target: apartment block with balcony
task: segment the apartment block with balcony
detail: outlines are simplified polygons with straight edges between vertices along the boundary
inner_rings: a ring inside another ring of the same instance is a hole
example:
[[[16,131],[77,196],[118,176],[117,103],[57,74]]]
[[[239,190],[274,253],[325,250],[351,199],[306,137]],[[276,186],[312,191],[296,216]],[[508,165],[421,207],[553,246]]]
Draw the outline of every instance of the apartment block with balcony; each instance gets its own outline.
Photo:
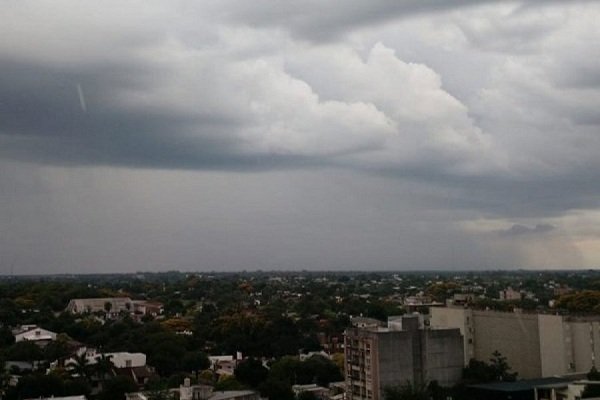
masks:
[[[383,398],[383,389],[387,386],[404,384],[408,382],[419,384],[434,381],[443,386],[451,386],[461,378],[463,363],[463,341],[459,329],[445,329],[433,330],[420,326],[418,316],[409,315],[402,318],[402,325],[400,329],[379,327],[363,328],[351,328],[345,331],[345,375],[347,395],[347,400],[379,400]]]

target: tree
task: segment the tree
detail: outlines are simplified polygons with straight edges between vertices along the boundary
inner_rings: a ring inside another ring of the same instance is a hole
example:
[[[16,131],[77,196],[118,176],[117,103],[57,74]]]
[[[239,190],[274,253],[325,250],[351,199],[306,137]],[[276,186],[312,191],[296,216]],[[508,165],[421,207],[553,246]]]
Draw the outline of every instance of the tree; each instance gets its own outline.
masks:
[[[56,340],[48,343],[44,349],[44,356],[47,361],[56,360],[60,358],[67,357],[69,354],[68,342],[69,338],[64,334],[59,334]]]
[[[175,395],[167,390],[165,389],[156,389],[158,390],[153,390],[145,392],[146,396],[148,400],[173,400],[175,399]]]
[[[593,381],[600,381],[600,372],[597,370],[595,366],[592,366],[592,367],[586,376],[588,380]]]
[[[584,389],[581,395],[582,398],[596,398],[600,397],[600,385],[598,384],[587,384]]]
[[[589,398],[600,397],[600,385],[591,384],[586,385],[582,394],[582,398]],[[587,375],[587,379],[591,381],[600,381],[600,373],[593,365]]]
[[[77,376],[82,378],[89,382],[89,379],[91,375],[92,370],[88,359],[85,353],[81,353],[83,354],[78,354],[74,355],[73,359],[67,363],[67,367],[69,367],[72,372],[74,376]]]
[[[98,375],[101,381],[103,388],[106,381],[107,376],[109,376],[112,371],[114,367],[112,360],[112,355],[107,355],[103,353],[99,355],[101,356],[96,357],[96,364],[93,365],[93,372]]]
[[[517,376],[517,372],[513,373],[509,372],[511,369],[507,362],[507,358],[500,353],[497,349],[492,355],[493,356],[490,360],[490,366],[492,371],[494,375],[494,380],[501,381],[515,381]]]
[[[19,379],[16,389],[18,398],[35,398],[55,396],[62,396],[64,393],[64,383],[61,378],[54,374],[49,374],[36,373],[23,376]]]
[[[466,382],[471,384],[476,383],[481,383],[497,381],[515,381],[518,373],[510,373],[511,369],[507,362],[507,359],[500,352],[496,350],[490,359],[489,363],[472,359],[469,362],[468,366],[463,371],[463,378]]]
[[[401,385],[384,387],[383,394],[385,400],[429,400],[429,396],[426,385],[420,384],[413,384],[409,382]]]
[[[182,366],[185,371],[190,372],[195,372],[197,380],[199,371],[205,370],[210,367],[210,362],[206,354],[202,352],[196,351],[192,351],[185,354],[182,361]]]
[[[239,390],[244,389],[244,387],[234,376],[225,375],[220,377],[218,381],[214,386],[215,391]]]
[[[138,390],[137,386],[133,380],[128,377],[124,376],[117,376],[112,379],[107,381],[103,389],[98,396],[98,400],[125,400],[125,393],[133,392]]]
[[[112,303],[108,301],[104,303],[104,309],[107,315],[108,314],[109,314],[112,308]]]
[[[263,366],[261,361],[253,358],[248,358],[240,363],[235,370],[234,373],[237,380],[253,388],[257,387],[267,379],[269,373],[268,369]]]
[[[35,361],[43,360],[44,356],[42,350],[34,342],[28,341],[21,341],[11,346],[7,351],[7,359],[12,360],[20,361],[24,361],[32,363]]]
[[[327,386],[330,382],[334,382],[343,380],[343,376],[339,367],[332,361],[320,355],[314,355],[302,363],[312,375],[312,381],[322,386]]]
[[[259,391],[260,389],[261,396],[266,397],[270,400],[294,400],[295,397],[290,384],[289,381],[276,379],[270,377],[264,382],[260,386]]]

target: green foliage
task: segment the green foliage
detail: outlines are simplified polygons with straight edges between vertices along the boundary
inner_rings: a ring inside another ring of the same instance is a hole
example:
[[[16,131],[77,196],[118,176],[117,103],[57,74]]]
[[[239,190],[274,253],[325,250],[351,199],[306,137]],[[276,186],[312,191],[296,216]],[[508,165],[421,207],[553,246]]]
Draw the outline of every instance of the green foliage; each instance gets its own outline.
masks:
[[[243,384],[237,380],[234,376],[225,376],[221,378],[217,382],[214,387],[215,391],[241,390],[245,388]]]
[[[33,342],[29,341],[22,341],[15,344],[8,348],[6,355],[7,359],[15,361],[22,361],[31,362],[45,359],[42,349]]]
[[[518,373],[510,373],[511,369],[507,362],[506,357],[502,356],[500,352],[496,351],[492,355],[492,357],[488,363],[471,359],[467,367],[463,371],[463,379],[469,384],[490,382],[497,381],[515,381]]]
[[[600,291],[594,290],[584,290],[579,292],[564,295],[559,298],[556,304],[556,307],[566,309],[571,312],[580,313],[600,313]]]
[[[125,393],[133,392],[137,391],[137,385],[130,378],[123,376],[117,376],[112,379],[107,381],[106,381],[103,389],[98,396],[98,400],[125,400]]]
[[[297,357],[284,357],[271,366],[270,376],[280,380],[290,379],[293,384],[305,384],[316,383],[322,386],[326,386],[331,382],[339,381],[343,379],[340,369],[335,363],[321,356],[315,355],[304,361],[300,361]]]
[[[146,391],[145,393],[148,400],[173,400],[176,398],[174,394],[165,389],[161,389],[163,390],[156,390]]]
[[[248,358],[240,363],[237,367],[234,372],[235,376],[238,381],[251,387],[256,388],[268,378],[269,370],[263,366],[261,361],[253,358]]]
[[[429,400],[429,396],[426,385],[411,384],[410,381],[406,383],[401,385],[395,386],[390,386],[384,387],[383,392],[383,396],[385,400]]]
[[[80,377],[89,381],[89,379],[92,374],[92,367],[89,362],[88,358],[87,358],[85,353],[81,353],[83,354],[78,354],[74,355],[72,360],[66,365],[72,372],[76,376]]]
[[[266,381],[261,384],[259,388],[261,396],[266,397],[270,400],[295,400],[294,394],[292,390],[290,382],[286,380],[280,380],[275,378],[269,377]]]
[[[190,351],[185,354],[182,361],[182,367],[184,371],[191,372],[197,372],[209,368],[210,362],[206,354],[202,352],[196,351]]]
[[[596,384],[587,384],[582,393],[582,398],[591,398],[600,397],[600,385]],[[600,373],[593,365],[587,375],[587,379],[591,381],[600,381]]]
[[[444,282],[434,283],[430,285],[426,288],[425,293],[429,296],[434,300],[439,302],[443,302],[450,297],[460,289],[460,285],[455,282],[450,281],[448,282]]]
[[[593,381],[600,381],[600,372],[597,370],[595,366],[592,366],[592,367],[586,376],[588,380]]]
[[[33,398],[57,396],[62,396],[65,392],[64,382],[61,378],[53,374],[47,375],[40,373],[34,373],[36,374],[26,375],[20,378],[17,385],[17,393],[20,398]]]

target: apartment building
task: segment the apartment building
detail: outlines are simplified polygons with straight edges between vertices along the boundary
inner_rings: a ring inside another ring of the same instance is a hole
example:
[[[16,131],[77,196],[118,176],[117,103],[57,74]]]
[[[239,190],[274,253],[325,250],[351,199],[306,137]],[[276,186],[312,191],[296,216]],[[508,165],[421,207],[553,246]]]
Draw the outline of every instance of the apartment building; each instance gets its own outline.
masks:
[[[465,365],[471,358],[487,362],[495,350],[499,351],[507,360],[513,371],[518,373],[519,378],[529,379],[576,373],[588,372],[600,355],[600,316],[583,317],[476,310],[459,307],[431,308],[431,326],[441,328],[459,328],[464,337]]]
[[[422,383],[436,381],[443,386],[451,386],[461,378],[464,357],[463,352],[463,341],[459,329],[425,329],[419,322],[418,316],[411,315],[402,317],[402,325],[400,329],[387,327],[348,328],[345,333],[345,376],[348,400],[378,400],[383,399],[382,391],[386,386],[409,383]]]

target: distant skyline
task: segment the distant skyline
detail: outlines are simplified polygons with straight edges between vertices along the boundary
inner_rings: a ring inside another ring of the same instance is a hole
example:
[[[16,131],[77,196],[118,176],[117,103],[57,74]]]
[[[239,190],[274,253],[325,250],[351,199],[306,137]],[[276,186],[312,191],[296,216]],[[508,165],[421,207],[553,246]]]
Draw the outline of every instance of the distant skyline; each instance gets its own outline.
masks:
[[[271,1],[255,0],[91,2],[22,0],[5,2],[0,10],[0,274],[95,273],[178,270],[191,271],[289,270],[446,270],[592,268],[600,266],[600,15],[600,1],[544,1],[394,0]]]

